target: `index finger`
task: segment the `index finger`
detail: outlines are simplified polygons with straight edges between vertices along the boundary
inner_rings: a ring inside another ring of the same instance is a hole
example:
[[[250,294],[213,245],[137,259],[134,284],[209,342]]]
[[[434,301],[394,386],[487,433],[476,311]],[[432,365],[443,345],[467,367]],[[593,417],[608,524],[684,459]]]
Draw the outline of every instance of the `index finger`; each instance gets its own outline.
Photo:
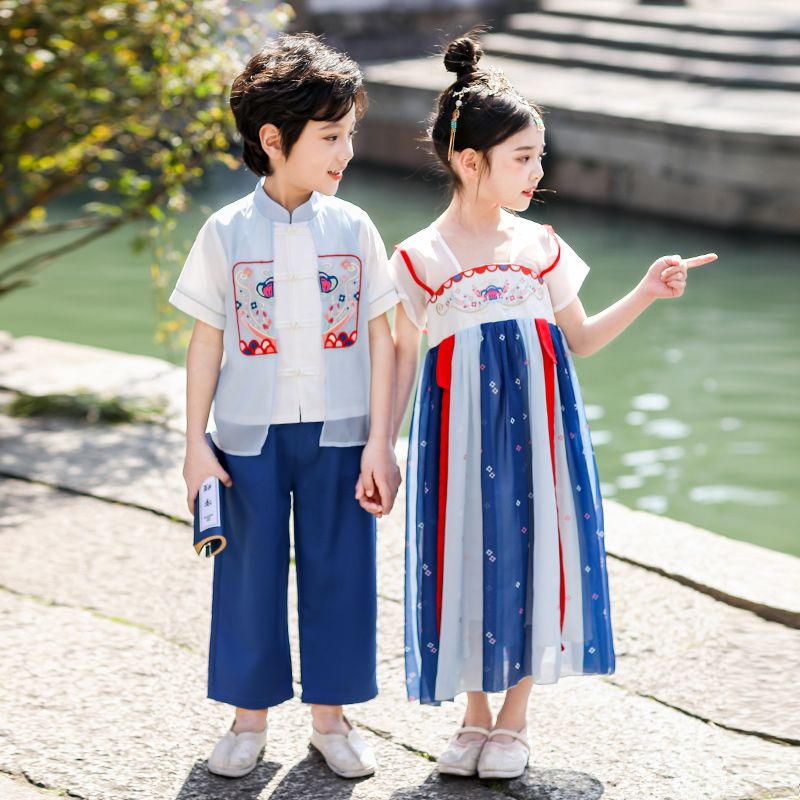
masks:
[[[716,261],[718,257],[714,252],[682,260],[683,264],[688,268],[692,268]]]

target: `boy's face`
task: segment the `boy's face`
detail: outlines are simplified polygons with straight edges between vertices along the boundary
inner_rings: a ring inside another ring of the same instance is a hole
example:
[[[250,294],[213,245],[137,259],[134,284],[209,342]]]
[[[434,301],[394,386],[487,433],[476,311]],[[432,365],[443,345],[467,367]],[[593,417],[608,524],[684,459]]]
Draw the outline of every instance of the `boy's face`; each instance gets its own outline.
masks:
[[[353,156],[353,138],[356,120],[355,108],[353,107],[339,121],[308,121],[285,163],[288,177],[297,188],[306,191],[316,191],[326,195],[332,195],[336,193],[344,171]]]
[[[541,161],[544,151],[544,131],[537,129],[535,122],[492,148],[490,173],[483,175],[479,190],[481,194],[485,192],[503,207],[518,211],[524,211],[530,206],[533,194],[544,174]]]

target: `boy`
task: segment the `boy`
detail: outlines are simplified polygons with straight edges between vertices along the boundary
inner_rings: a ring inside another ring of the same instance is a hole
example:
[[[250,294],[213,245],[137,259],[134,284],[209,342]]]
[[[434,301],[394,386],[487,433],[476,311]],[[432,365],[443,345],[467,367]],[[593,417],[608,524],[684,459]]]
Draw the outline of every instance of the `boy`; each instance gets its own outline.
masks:
[[[233,84],[230,102],[244,144],[244,163],[261,178],[253,193],[214,213],[199,232],[170,301],[196,319],[187,358],[187,441],[184,474],[191,511],[202,480],[215,475],[225,486],[227,547],[215,558],[208,696],[236,707],[235,721],[208,758],[209,771],[234,778],[255,768],[266,739],[267,709],[293,697],[287,618],[290,510],[293,506],[303,701],[312,705],[312,742],[335,773],[352,778],[374,773],[374,755],[342,714],[342,705],[363,702],[376,695],[375,520],[354,497],[357,483],[363,505],[377,515],[390,511],[400,479],[392,447],[393,344],[385,313],[397,303],[380,237],[364,211],[334,197],[350,159],[355,121],[364,113],[366,98],[358,65],[309,34],[280,36],[255,55]],[[215,428],[210,445],[204,434],[213,399]]]

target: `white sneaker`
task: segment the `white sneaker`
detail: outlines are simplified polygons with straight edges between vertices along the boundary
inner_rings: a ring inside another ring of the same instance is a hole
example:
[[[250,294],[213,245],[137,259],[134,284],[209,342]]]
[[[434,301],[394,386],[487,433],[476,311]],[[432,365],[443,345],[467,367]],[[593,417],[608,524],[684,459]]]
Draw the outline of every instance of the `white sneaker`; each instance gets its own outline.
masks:
[[[478,762],[483,748],[490,734],[490,730],[476,726],[463,726],[458,729],[450,740],[445,750],[439,757],[437,761],[437,768],[439,773],[463,776],[471,776],[476,774]],[[477,733],[482,734],[483,738],[463,741],[459,738],[466,733]]]
[[[344,778],[355,778],[374,774],[376,762],[373,750],[361,737],[356,730],[345,717],[344,721],[350,729],[346,735],[340,733],[322,734],[312,727],[311,745],[321,753],[328,767],[336,774]]]
[[[262,732],[246,732],[234,733],[232,728],[219,740],[207,761],[208,772],[227,777],[241,777],[251,772],[257,766],[261,753],[265,746],[267,734],[267,724]]]
[[[526,727],[518,732],[507,729],[498,729],[491,730],[480,755],[478,766],[478,774],[480,778],[516,778],[524,773],[528,763],[530,748],[526,734]],[[497,735],[503,735],[512,737],[513,741],[509,743],[500,743],[492,740]]]

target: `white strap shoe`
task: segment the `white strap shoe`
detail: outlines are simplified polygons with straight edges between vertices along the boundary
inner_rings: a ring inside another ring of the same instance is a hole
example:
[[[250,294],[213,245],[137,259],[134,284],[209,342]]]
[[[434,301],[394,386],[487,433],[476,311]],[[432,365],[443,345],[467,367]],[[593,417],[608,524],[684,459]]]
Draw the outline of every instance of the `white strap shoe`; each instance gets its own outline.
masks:
[[[524,773],[528,763],[530,748],[526,734],[526,727],[519,732],[508,729],[497,728],[491,731],[481,753],[478,765],[478,774],[480,778],[499,778],[506,779],[518,777]],[[493,741],[495,736],[503,735],[511,737],[513,741],[509,743],[502,743]]]
[[[477,773],[478,763],[482,750],[490,735],[490,730],[477,726],[463,726],[458,729],[450,740],[447,747],[437,760],[437,768],[439,773],[463,776],[471,776]],[[481,734],[483,738],[462,740],[461,735],[471,733]]]
[[[251,772],[257,766],[261,753],[265,746],[267,735],[267,725],[261,732],[246,732],[234,733],[232,728],[219,740],[207,761],[208,772],[227,777],[241,777]]]
[[[346,735],[340,733],[322,734],[312,727],[311,745],[321,753],[329,768],[336,774],[344,778],[356,778],[374,774],[376,762],[373,750],[361,737],[356,730],[345,717],[345,722],[350,729]]]

